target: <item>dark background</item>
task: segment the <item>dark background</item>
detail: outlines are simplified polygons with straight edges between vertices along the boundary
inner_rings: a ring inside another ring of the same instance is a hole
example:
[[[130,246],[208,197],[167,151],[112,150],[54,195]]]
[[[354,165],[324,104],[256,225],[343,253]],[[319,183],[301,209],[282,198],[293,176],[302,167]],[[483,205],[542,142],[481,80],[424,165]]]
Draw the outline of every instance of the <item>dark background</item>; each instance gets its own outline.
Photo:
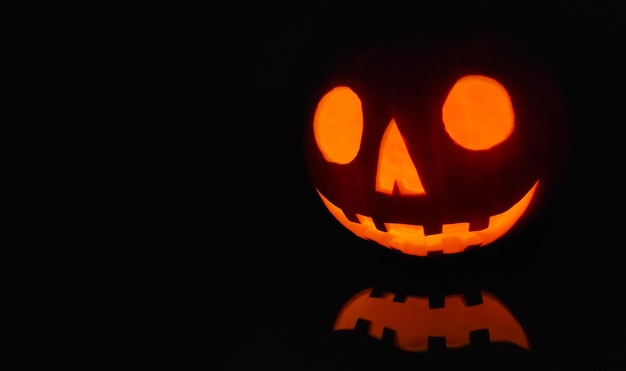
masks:
[[[528,369],[546,365],[591,370],[616,370],[623,366],[617,302],[624,289],[617,279],[618,251],[622,246],[622,162],[621,131],[624,121],[624,14],[609,1],[587,2],[405,2],[383,2],[342,2],[240,3],[208,9],[184,11],[171,27],[177,37],[164,33],[172,48],[169,58],[176,59],[175,92],[168,92],[180,101],[176,130],[183,135],[172,137],[170,149],[181,161],[171,166],[180,177],[177,204],[181,228],[174,255],[161,270],[168,306],[176,309],[165,327],[174,332],[166,341],[177,345],[153,357],[171,356],[180,363],[192,360],[215,370],[447,369],[445,365],[475,369]],[[302,132],[313,89],[336,60],[351,47],[392,40],[407,33],[424,38],[444,30],[484,29],[501,31],[529,49],[551,69],[561,88],[567,111],[571,139],[567,168],[558,190],[537,220],[479,252],[428,260],[404,256],[353,236],[332,218],[315,193],[307,177],[302,150]],[[512,347],[494,345],[486,355],[458,349],[447,354],[408,354],[371,339],[330,331],[338,310],[353,294],[368,287],[422,294],[446,294],[482,289],[494,293],[512,312],[526,330],[534,350],[530,355]]]

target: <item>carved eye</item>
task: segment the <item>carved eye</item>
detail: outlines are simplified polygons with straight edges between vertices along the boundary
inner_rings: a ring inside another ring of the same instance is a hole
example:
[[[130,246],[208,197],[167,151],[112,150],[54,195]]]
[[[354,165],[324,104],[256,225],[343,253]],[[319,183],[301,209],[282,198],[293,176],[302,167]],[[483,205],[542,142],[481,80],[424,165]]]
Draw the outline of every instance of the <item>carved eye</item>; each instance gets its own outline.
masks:
[[[486,150],[506,140],[514,130],[514,113],[511,99],[506,89],[496,80],[486,76],[478,75],[467,75],[458,80],[449,92],[442,109],[442,118],[446,131],[455,142],[465,148],[472,150]]]
[[[359,98],[349,87],[341,86],[334,88],[325,94],[318,103],[313,120],[315,140],[324,157],[327,161],[342,164],[346,164],[352,161],[359,151],[363,129],[363,115],[361,102]]]

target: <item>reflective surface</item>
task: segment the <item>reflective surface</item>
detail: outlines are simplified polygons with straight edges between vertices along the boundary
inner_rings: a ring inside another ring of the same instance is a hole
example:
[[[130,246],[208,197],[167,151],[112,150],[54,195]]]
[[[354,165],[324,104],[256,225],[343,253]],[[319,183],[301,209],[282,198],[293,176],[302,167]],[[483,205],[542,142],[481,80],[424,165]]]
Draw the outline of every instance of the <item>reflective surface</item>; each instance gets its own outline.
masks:
[[[612,12],[563,4],[564,8],[518,2],[489,10],[496,16],[483,16],[467,2],[454,2],[442,8],[427,6],[420,11],[345,9],[312,4],[301,8],[257,7],[242,20],[251,30],[229,46],[229,69],[211,71],[210,76],[224,74],[225,85],[233,86],[228,105],[220,108],[224,129],[207,129],[202,145],[206,167],[194,166],[194,171],[210,173],[201,183],[211,184],[195,211],[194,242],[180,248],[187,254],[176,270],[184,283],[175,285],[180,312],[181,331],[170,338],[186,350],[179,360],[198,359],[210,369],[241,370],[520,370],[550,369],[618,370],[623,363],[618,349],[617,302],[624,292],[617,275],[621,217],[612,211],[623,203],[622,148],[615,133],[621,119],[623,68],[616,46],[623,37]],[[409,256],[357,237],[331,216],[310,182],[305,169],[301,137],[314,88],[339,54],[360,42],[375,44],[411,28],[417,34],[445,33],[450,25],[478,24],[498,18],[504,23],[500,28],[526,45],[554,70],[564,93],[572,132],[572,148],[561,184],[537,219],[479,250],[443,256]],[[375,314],[356,314],[344,325],[350,303],[358,302],[374,304],[384,301]],[[225,141],[237,155],[225,162],[217,143]],[[496,309],[481,312],[478,298]],[[578,27],[591,21],[602,23],[604,27]],[[279,10],[296,15],[279,17]]]

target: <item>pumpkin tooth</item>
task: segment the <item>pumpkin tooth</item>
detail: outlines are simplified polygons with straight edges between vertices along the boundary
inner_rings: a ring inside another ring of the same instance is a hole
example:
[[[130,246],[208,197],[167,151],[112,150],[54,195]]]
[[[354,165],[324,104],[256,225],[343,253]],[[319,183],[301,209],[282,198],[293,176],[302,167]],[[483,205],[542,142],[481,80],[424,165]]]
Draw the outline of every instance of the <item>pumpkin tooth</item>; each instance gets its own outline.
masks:
[[[469,223],[469,231],[478,231],[486,229],[489,227],[489,219],[490,218],[487,217],[483,218],[476,218]]]
[[[443,228],[441,224],[426,224],[423,226],[424,230],[424,235],[428,236],[429,235],[441,234],[442,232],[442,228]]]
[[[464,294],[464,298],[466,306],[472,306],[479,305],[483,303],[483,300],[481,292],[477,290],[473,291],[469,291],[465,293]]]
[[[382,333],[381,340],[384,344],[393,345],[395,344],[396,338],[396,331],[387,327],[384,327]]]
[[[475,347],[485,347],[490,345],[490,336],[489,329],[485,328],[483,329],[479,329],[470,331],[470,346]]]
[[[353,212],[354,213],[347,213],[345,210],[341,209],[340,209],[341,211],[344,215],[350,222],[357,223],[361,223],[359,218],[357,214]]]
[[[445,336],[428,336],[428,344],[427,342],[428,351],[432,353],[433,352],[438,352],[443,351],[447,348],[446,344],[446,340]]]
[[[407,299],[407,295],[401,292],[397,292],[394,296],[393,300],[394,302],[405,303]]]
[[[430,309],[443,308],[445,307],[445,296],[443,295],[437,295],[433,294],[428,297],[428,304]]]
[[[354,330],[359,333],[365,334],[369,334],[370,324],[371,326],[371,321],[363,319],[364,318],[358,318],[354,327]]]
[[[386,232],[388,231],[386,226],[385,223],[375,218],[371,218],[373,219],[373,222],[377,230],[384,232]]]
[[[374,298],[382,298],[384,292],[385,291],[379,288],[372,288],[372,289],[370,292],[369,297]]]

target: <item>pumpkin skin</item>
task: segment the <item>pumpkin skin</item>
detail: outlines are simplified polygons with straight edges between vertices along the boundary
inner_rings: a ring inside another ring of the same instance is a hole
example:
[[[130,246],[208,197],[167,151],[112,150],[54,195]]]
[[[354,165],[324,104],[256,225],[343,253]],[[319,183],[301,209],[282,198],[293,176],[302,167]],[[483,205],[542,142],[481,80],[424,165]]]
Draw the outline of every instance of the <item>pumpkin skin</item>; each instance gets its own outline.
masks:
[[[536,214],[556,183],[566,158],[567,138],[564,109],[554,79],[540,64],[520,48],[499,37],[479,37],[474,39],[442,40],[429,44],[394,45],[388,48],[372,48],[340,62],[320,87],[307,124],[305,148],[309,176],[324,205],[341,224],[357,236],[414,256],[457,253],[492,243]]]

